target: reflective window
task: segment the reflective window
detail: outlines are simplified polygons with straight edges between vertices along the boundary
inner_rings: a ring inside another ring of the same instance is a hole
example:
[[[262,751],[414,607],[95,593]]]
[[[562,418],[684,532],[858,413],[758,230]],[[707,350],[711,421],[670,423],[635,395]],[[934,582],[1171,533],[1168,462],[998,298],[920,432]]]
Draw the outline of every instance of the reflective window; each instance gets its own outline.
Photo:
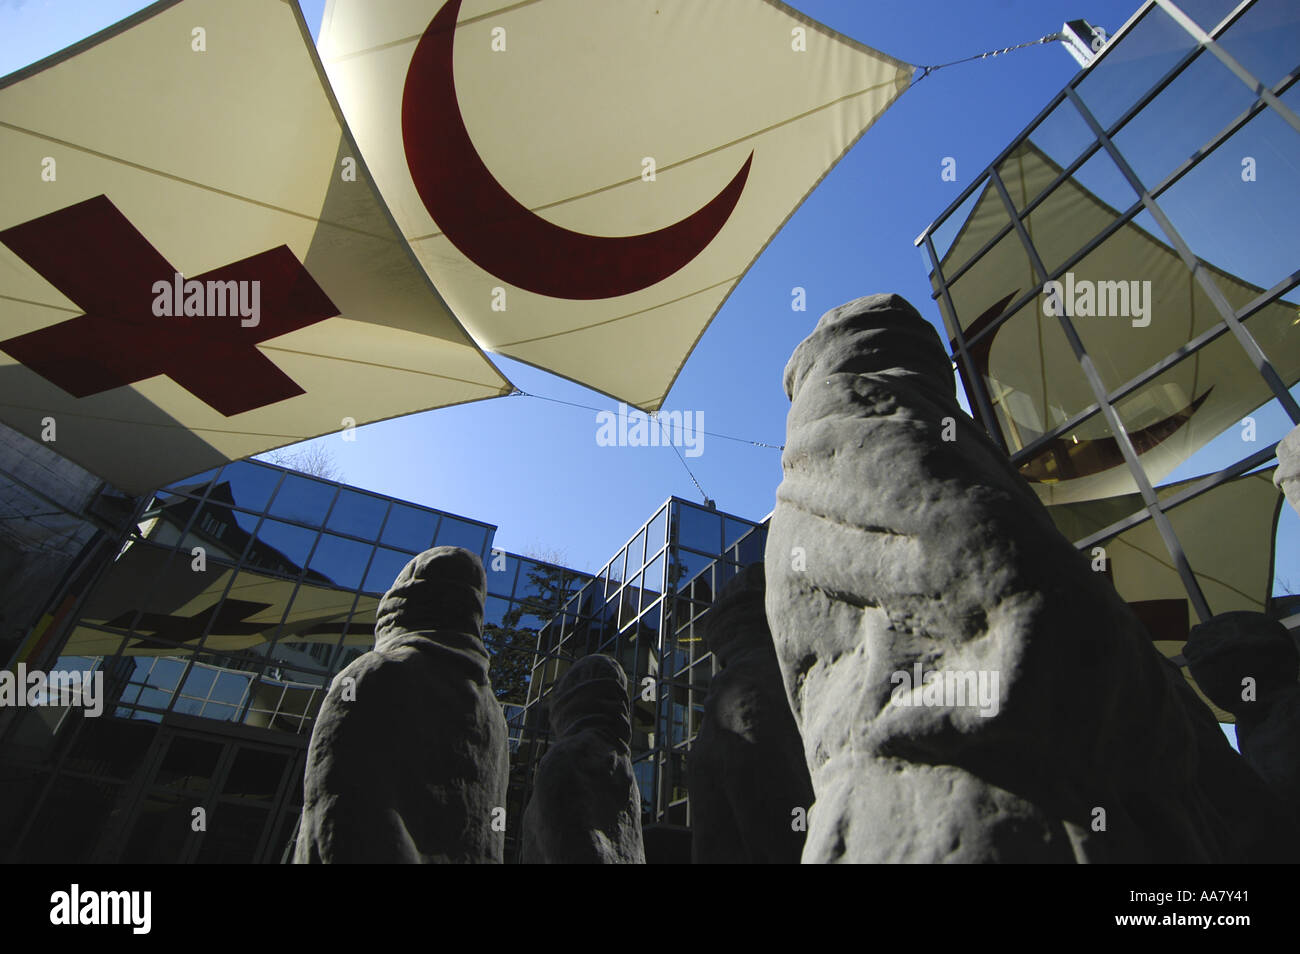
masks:
[[[1219,44],[1247,70],[1267,86],[1271,87],[1297,68],[1297,52],[1300,48],[1300,7],[1292,0],[1256,0],[1255,4],[1218,39]]]
[[[1300,155],[1300,135],[1270,108],[1264,110],[1163,194],[1158,202],[1191,249],[1203,260],[1260,288],[1269,288],[1296,269],[1300,261],[1300,241],[1294,224],[1300,220],[1300,189],[1296,189],[1297,171],[1295,156]],[[1300,105],[1300,87],[1294,87],[1295,99],[1288,102],[1294,108]]]
[[[336,587],[347,589],[360,588],[373,549],[372,545],[328,534],[322,534],[311,558],[309,568],[322,574]]]
[[[1185,56],[1197,47],[1197,42],[1159,7],[1154,5],[1090,70],[1089,75],[1077,86],[1077,91],[1104,130],[1109,130],[1122,114],[1127,110]]]
[[[174,493],[201,497],[217,472],[216,468],[195,476],[169,485],[168,489]],[[166,493],[159,496],[168,496]]]
[[[381,541],[388,545],[417,552],[422,552],[431,547],[440,518],[438,514],[411,506],[394,503],[384,526]]]
[[[284,575],[297,576],[307,559],[317,535],[316,531],[291,525],[267,518],[263,521],[244,558],[247,563]]]
[[[281,471],[249,461],[240,461],[228,465],[223,469],[220,477],[210,496],[219,496],[232,502],[235,506],[254,511],[264,510],[281,478]]]
[[[472,524],[449,516],[445,516],[439,529],[436,541],[437,546],[455,546],[462,547],[481,556],[486,549],[488,533],[488,529],[481,525]]]
[[[318,526],[324,521],[337,491],[336,485],[294,474],[286,474],[268,513],[275,516],[291,519]]]
[[[519,559],[511,555],[494,553],[490,557],[485,567],[488,592],[508,598],[513,594],[520,563]]]
[[[363,587],[366,592],[382,594],[387,592],[404,566],[413,558],[410,554],[377,547]]]
[[[659,510],[649,523],[647,534],[647,555],[652,556],[662,548],[666,541],[668,507],[664,507]]]
[[[1178,7],[1204,30],[1210,33],[1238,4],[1239,0],[1176,0]]]
[[[721,553],[721,518],[719,514],[678,502],[678,544],[715,555]]]
[[[326,525],[328,529],[370,540],[374,539],[379,532],[388,508],[388,501],[371,495],[343,489],[339,494]]]
[[[1202,54],[1115,136],[1114,143],[1146,187],[1151,190],[1182,162],[1191,157],[1215,135],[1247,109],[1255,100],[1254,94],[1215,57]],[[1190,102],[1197,103],[1194,110],[1187,109]]]

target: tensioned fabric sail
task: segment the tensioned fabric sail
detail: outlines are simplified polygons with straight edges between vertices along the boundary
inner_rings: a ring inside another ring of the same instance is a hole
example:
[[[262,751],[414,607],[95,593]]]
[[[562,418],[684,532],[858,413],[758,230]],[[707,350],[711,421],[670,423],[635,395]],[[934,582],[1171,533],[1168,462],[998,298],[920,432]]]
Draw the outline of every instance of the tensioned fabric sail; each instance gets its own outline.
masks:
[[[910,84],[914,67],[859,44],[771,0],[328,0],[318,46],[332,85],[382,194],[412,247],[453,310],[482,346],[568,378],[647,410],[657,409],[714,314],[768,242],[822,177]]]
[[[332,97],[297,6],[280,0],[176,0],[155,4],[121,24],[0,82],[0,418],[131,493],[143,492],[233,459],[374,420],[510,393],[511,387],[466,334],[418,266],[371,183]]]
[[[1237,611],[1265,612],[1270,609],[1277,528],[1283,497],[1272,481],[1273,467],[1230,480],[1168,511],[1184,553],[1213,614]],[[1152,521],[1147,520],[1101,542],[1102,553],[1085,552],[1085,557],[1096,564],[1101,558],[1116,590],[1148,627],[1156,648],[1169,658],[1181,654],[1191,626],[1198,623],[1173,560]],[[1144,501],[1137,493],[1106,499],[1050,506],[1048,511],[1060,531],[1073,542],[1084,539],[1141,509]],[[1203,479],[1198,477],[1156,488],[1157,496],[1163,501]],[[1234,716],[1206,701],[1221,722],[1234,722]]]
[[[1012,451],[1018,450],[1096,402],[1057,317],[1049,312],[1042,285],[1016,232],[1010,229],[966,273],[951,277],[1011,222],[993,184],[987,184],[977,195],[951,246],[940,258],[959,325],[969,339],[1002,315],[1013,302],[1037,287],[1039,291],[995,332],[970,347],[971,357],[983,375],[998,424]],[[1107,390],[1117,389],[1222,321],[1220,314],[1171,246],[1131,221],[1118,229],[1062,276],[1062,296],[1079,305],[1087,287],[1093,303],[1071,319]],[[1152,482],[1158,481],[1219,434],[1271,399],[1272,393],[1230,332],[1174,365],[1118,402],[1117,410]],[[1097,499],[1136,489],[1103,415],[1095,413],[1022,466],[1021,472],[1048,504]],[[1061,181],[1023,221],[1048,270],[1055,270],[1090,239],[1119,217],[1119,213],[1073,177]],[[1300,380],[1300,352],[1292,342],[1297,305],[1279,299],[1245,320],[1288,387]],[[1016,209],[1023,209],[1044,193],[1063,170],[1028,139],[998,167]],[[1206,270],[1233,308],[1241,309],[1264,290],[1209,264]],[[1108,158],[1084,165],[1092,175],[1105,176]],[[1134,309],[1134,282],[1145,314]]]

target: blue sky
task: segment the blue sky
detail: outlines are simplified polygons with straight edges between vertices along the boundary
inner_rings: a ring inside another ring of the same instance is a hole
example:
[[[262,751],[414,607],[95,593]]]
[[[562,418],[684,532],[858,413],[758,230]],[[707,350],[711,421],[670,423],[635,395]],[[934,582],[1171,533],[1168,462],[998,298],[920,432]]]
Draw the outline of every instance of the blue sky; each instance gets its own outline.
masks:
[[[669,395],[664,409],[702,412],[705,430],[777,445],[783,443],[787,410],[780,376],[790,354],[826,309],[876,291],[900,293],[938,326],[939,314],[930,297],[926,265],[912,241],[1072,77],[1079,67],[1058,43],[938,71],[905,93],[825,180],[769,246],[715,319]],[[419,414],[361,428],[354,443],[323,437],[348,483],[498,524],[497,547],[559,559],[579,568],[595,571],[671,493],[697,501],[700,496],[675,452],[670,448],[598,447],[596,413],[521,396]],[[1084,17],[1113,33],[1140,6],[1136,0],[796,0],[792,6],[861,42],[913,64],[934,64],[1030,40],[1058,30],[1064,20]],[[0,0],[0,75],[12,71],[75,42],[147,5],[137,0]],[[706,436],[701,457],[687,459],[697,479],[722,510],[757,520],[770,511],[781,473],[779,451]],[[542,372],[494,355],[500,369],[523,391],[600,408],[614,408],[612,400]],[[1300,558],[1295,553],[1300,521],[1284,507],[1278,577],[1300,588]],[[1228,442],[1175,473],[1175,479],[1203,472],[1244,455],[1240,442]],[[308,0],[301,5],[315,32],[325,0]],[[806,290],[807,310],[791,311],[791,293],[796,285]],[[945,156],[956,160],[957,182],[940,177]],[[1275,440],[1286,421],[1268,419],[1260,429]]]

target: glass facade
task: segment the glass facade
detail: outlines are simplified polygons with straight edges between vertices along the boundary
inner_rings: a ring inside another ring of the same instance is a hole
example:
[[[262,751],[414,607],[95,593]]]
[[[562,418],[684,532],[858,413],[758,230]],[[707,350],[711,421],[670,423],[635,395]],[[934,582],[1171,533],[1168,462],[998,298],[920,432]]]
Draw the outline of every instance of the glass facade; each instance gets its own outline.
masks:
[[[1077,526],[1080,513],[1109,515],[1075,540],[1081,547],[1106,547],[1140,526],[1181,585],[1179,612],[1163,616],[1166,638],[1170,619],[1185,619],[1182,629],[1229,609],[1276,610],[1270,585],[1278,515],[1266,499],[1253,506],[1273,519],[1251,522],[1253,548],[1267,550],[1264,585],[1222,586],[1237,568],[1224,565],[1230,548],[1205,545],[1206,495],[1221,487],[1219,516],[1231,515],[1231,482],[1272,462],[1277,441],[1300,421],[1300,312],[1293,293],[1300,282],[1300,177],[1293,158],[1300,153],[1299,8],[1288,0],[1148,0],[1089,67],[1079,74],[919,238],[971,411],[1054,511],[1061,527]],[[1143,591],[1142,580],[1115,580],[1120,591]],[[1159,486],[1165,479],[1179,480],[1176,493]]]
[[[513,719],[521,741],[514,760],[518,790],[525,793],[549,739],[544,711],[546,694],[574,661],[588,654],[602,653],[619,660],[628,677],[632,706],[632,759],[641,794],[647,854],[652,860],[689,860],[689,827],[691,823],[685,759],[698,730],[715,663],[703,640],[699,623],[720,589],[746,565],[763,560],[767,526],[671,497],[591,579],[580,587],[539,633],[526,703]]]
[[[142,505],[135,529],[62,621],[46,652],[18,660],[33,669],[103,672],[107,701],[102,715],[88,718],[79,706],[20,709],[4,729],[3,769],[8,779],[0,825],[6,858],[17,861],[281,861],[290,842],[300,810],[305,749],[326,690],[337,671],[371,648],[377,602],[409,559],[430,546],[462,545],[480,554],[489,580],[484,638],[492,653],[493,686],[510,716],[526,702],[537,633],[587,575],[490,548],[494,526],[252,461],[243,461],[160,490]],[[206,831],[193,831],[190,823],[196,807],[207,815]]]

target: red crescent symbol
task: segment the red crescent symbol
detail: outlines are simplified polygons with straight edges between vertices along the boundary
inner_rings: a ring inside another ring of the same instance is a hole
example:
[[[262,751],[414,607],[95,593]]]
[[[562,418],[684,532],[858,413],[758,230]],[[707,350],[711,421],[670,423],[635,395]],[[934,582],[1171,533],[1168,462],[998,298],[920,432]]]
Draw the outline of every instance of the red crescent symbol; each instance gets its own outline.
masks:
[[[622,237],[597,236],[564,229],[535,215],[506,191],[482,161],[469,136],[457,101],[453,65],[454,32],[462,0],[448,0],[431,22],[416,47],[405,82],[402,106],[402,130],[409,171],[422,202],[441,230],[459,251],[491,274],[522,289],[557,298],[587,300],[617,297],[651,286],[684,267],[712,241],[729,218],[746,183],[753,157],[752,152],[733,179],[712,200],[687,218],[657,231]]]

